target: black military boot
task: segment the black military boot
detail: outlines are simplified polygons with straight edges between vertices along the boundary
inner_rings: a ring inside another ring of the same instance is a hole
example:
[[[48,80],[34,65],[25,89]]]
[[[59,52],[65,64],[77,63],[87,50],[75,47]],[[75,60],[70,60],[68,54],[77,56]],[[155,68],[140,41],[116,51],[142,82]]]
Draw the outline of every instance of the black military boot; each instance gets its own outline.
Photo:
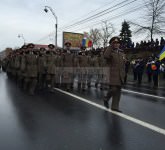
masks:
[[[106,96],[105,98],[104,96],[103,103],[104,101],[104,105],[108,110],[109,108],[109,101]]]
[[[95,88],[99,87],[98,86],[98,83],[95,83]]]
[[[104,100],[104,105],[108,110],[109,108],[109,104],[107,100]]]
[[[88,88],[91,88],[91,83],[88,82],[87,84]]]

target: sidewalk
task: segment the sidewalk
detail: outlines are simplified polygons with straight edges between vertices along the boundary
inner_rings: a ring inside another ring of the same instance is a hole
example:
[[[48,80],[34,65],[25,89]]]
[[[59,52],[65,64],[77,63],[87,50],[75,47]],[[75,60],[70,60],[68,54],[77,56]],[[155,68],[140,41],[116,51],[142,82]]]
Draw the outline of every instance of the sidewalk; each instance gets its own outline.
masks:
[[[141,85],[139,85],[140,86],[148,88],[151,88],[149,89],[153,88],[153,82],[149,83],[148,82],[147,75],[145,74],[143,74],[142,82]],[[136,86],[138,86],[138,82],[137,84],[137,82],[133,80],[133,76],[130,72],[128,75],[127,82],[126,84]],[[159,78],[159,87],[156,89],[164,89],[165,91],[165,80],[162,75],[162,73]]]

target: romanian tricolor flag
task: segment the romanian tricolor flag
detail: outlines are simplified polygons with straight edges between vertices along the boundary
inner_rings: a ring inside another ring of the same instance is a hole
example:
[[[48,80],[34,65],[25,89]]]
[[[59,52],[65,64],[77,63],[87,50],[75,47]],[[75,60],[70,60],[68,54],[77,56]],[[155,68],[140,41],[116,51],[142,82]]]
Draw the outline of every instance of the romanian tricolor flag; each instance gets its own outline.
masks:
[[[159,55],[159,60],[161,60],[165,58],[165,46],[164,46],[160,54]]]
[[[84,47],[88,47],[86,48],[91,47],[92,47],[92,41],[88,39],[82,39],[82,46]]]

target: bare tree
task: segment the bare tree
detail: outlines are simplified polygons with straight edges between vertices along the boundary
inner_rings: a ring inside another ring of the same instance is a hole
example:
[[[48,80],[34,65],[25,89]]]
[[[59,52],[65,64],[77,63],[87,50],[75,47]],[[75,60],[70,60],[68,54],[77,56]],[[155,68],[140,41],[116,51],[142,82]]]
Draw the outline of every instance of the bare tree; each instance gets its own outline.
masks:
[[[93,45],[93,46],[97,47],[101,46],[100,45],[101,34],[99,29],[95,28],[96,29],[91,29],[90,32],[90,36],[89,34],[91,41],[92,39]]]
[[[101,35],[101,39],[103,42],[103,46],[104,48],[107,47],[109,39],[113,36],[112,35],[114,32],[115,31],[113,25],[110,23],[106,21],[104,21],[102,25]]]
[[[145,17],[142,19],[144,19],[144,23],[147,25],[145,26],[137,23],[129,22],[136,27],[135,32],[136,33],[145,33],[143,32],[147,33],[147,37],[150,37],[152,43],[153,37],[153,35],[157,35],[165,33],[165,27],[164,29],[165,23],[165,16],[164,18],[165,12],[165,0],[146,0],[144,1],[145,3],[146,8],[146,13],[147,13]]]

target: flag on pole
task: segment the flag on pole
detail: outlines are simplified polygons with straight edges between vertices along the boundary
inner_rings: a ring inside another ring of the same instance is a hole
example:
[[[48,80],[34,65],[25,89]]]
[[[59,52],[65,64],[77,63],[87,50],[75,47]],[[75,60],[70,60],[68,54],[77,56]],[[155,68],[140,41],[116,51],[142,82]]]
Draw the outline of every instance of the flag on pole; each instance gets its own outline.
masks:
[[[82,39],[82,46],[88,48],[88,47],[92,47],[92,41],[88,39]]]
[[[87,48],[92,47],[93,44],[92,41],[89,36],[88,32],[84,32],[84,38],[82,40],[82,44],[80,45]]]
[[[86,43],[86,39],[82,39],[82,46],[85,47]]]
[[[93,44],[91,40],[89,40],[88,45],[88,47],[92,47]]]
[[[164,46],[160,54],[159,55],[159,60],[161,60],[165,58],[165,46]]]

